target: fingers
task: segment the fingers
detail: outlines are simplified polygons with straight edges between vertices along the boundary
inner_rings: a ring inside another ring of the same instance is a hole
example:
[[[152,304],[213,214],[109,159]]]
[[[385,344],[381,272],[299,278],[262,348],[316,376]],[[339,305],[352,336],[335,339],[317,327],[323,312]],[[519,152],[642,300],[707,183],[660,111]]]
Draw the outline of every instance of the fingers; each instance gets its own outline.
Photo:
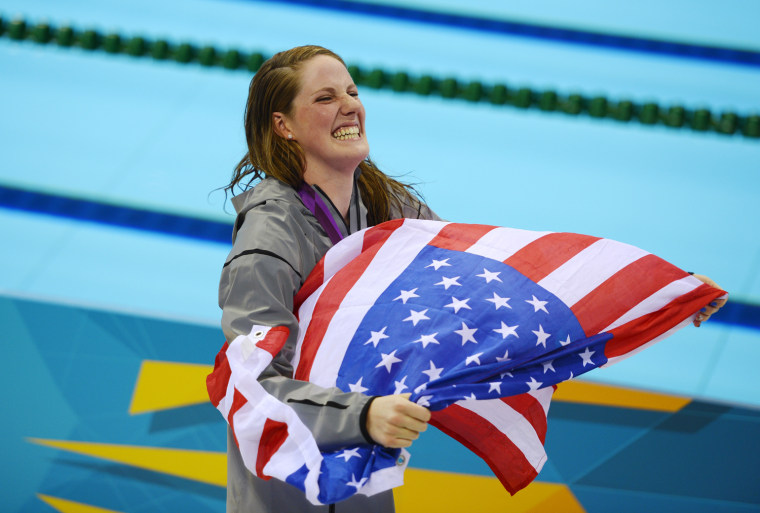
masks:
[[[409,401],[409,394],[378,397],[371,403],[367,416],[367,430],[374,441],[381,445],[394,448],[409,447],[413,441],[417,439],[421,432],[425,431],[431,414],[427,409]]]
[[[702,323],[706,321],[715,313],[726,304],[727,300],[728,299],[723,298],[715,300],[705,307],[698,313],[693,323],[698,328]],[[697,274],[692,275],[707,285],[720,289],[721,287],[711,279],[705,276]]]

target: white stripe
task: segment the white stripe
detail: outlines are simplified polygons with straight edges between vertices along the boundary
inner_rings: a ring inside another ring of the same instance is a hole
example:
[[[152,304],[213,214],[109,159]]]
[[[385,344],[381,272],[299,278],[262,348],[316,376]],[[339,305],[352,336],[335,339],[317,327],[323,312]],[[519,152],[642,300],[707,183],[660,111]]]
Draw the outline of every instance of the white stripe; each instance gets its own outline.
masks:
[[[600,332],[606,332],[633,320],[658,310],[678,297],[688,293],[700,286],[702,282],[690,276],[678,280],[670,283],[633,307],[610,325]]]
[[[548,387],[542,388],[534,391],[530,391],[529,394],[530,395],[537,400],[542,407],[546,416],[548,416],[549,406],[554,392],[554,388],[550,386]]]
[[[387,467],[376,471],[371,474],[369,479],[363,487],[358,490],[358,494],[369,496],[403,485],[403,476],[409,462],[410,455],[407,450],[402,448],[400,457],[397,462],[403,460],[403,462],[392,467]]]
[[[649,253],[636,247],[608,239],[600,239],[581,251],[539,282],[538,285],[548,290],[557,296],[562,302],[571,307],[577,302],[621,269]]]
[[[363,247],[364,241],[365,230],[355,233],[343,239],[326,253],[324,257],[324,280],[328,280],[333,275],[361,253]]]
[[[487,233],[468,249],[466,252],[490,258],[503,262],[526,245],[551,232],[540,232],[509,228],[502,227],[491,230]]]
[[[534,469],[539,472],[547,459],[544,447],[533,426],[526,418],[501,400],[495,399],[493,400],[478,400],[460,401],[456,404],[475,413],[494,426],[508,438],[519,450]]]
[[[343,303],[354,305],[350,308],[338,308],[331,321],[315,357],[308,380],[323,387],[335,386],[338,372],[352,337],[357,330],[364,317],[376,300],[388,287],[410,264],[419,253],[438,232],[427,225],[420,226],[409,219],[388,238],[352,288],[344,298]],[[436,223],[439,231],[446,223]],[[305,324],[300,331],[306,331]]]

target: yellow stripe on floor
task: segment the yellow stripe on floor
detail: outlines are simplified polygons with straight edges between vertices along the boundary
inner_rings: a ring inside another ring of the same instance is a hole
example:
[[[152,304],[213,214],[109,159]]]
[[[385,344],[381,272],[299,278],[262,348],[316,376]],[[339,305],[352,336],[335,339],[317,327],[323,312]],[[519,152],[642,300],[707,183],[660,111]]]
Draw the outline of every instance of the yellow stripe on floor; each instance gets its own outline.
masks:
[[[209,400],[206,388],[206,377],[214,368],[209,365],[203,365],[162,361],[144,360],[141,365],[129,410],[129,414],[137,414],[205,403]]]
[[[558,401],[647,410],[670,412],[676,412],[691,402],[690,398],[660,393],[642,391],[628,388],[581,381],[567,381],[559,384],[553,396],[553,401]]]
[[[585,513],[584,509],[567,486],[560,484],[540,482],[534,482],[513,496],[509,494],[495,477],[481,476],[408,468],[404,476],[405,484],[394,491],[397,513],[417,513],[424,512],[449,513],[491,511],[503,511],[513,513]]]
[[[37,494],[38,498],[56,510],[61,513],[122,513],[117,511],[98,507],[50,496],[41,494]]]
[[[95,457],[161,473],[225,487],[227,478],[226,453],[153,447],[136,446],[40,439],[28,439],[33,443],[79,454]]]

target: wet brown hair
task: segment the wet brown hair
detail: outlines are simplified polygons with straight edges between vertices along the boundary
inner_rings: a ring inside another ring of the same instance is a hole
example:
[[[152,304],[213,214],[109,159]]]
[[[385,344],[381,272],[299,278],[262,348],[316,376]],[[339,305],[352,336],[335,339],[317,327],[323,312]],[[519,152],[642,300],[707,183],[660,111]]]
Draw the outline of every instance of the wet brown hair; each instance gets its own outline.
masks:
[[[345,66],[345,62],[334,52],[320,46],[311,45],[296,47],[276,54],[266,61],[256,73],[251,82],[244,117],[245,132],[248,151],[235,168],[230,183],[223,189],[234,195],[235,189],[246,190],[257,180],[267,177],[273,177],[295,188],[301,184],[305,167],[305,157],[299,143],[286,140],[275,133],[273,119],[273,112],[291,113],[293,100],[300,90],[300,70],[304,63],[318,55],[326,55],[334,58]],[[368,157],[358,165],[360,169],[359,188],[362,199],[367,207],[370,224],[376,224],[390,219],[392,210],[401,213],[402,205],[419,206],[418,195],[412,186],[398,181],[384,174]]]

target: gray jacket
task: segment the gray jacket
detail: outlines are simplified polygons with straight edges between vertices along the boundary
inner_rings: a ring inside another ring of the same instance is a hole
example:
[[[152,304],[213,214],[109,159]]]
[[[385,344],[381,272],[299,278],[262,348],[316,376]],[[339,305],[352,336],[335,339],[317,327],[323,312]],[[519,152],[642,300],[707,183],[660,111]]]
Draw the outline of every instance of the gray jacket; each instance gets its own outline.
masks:
[[[365,430],[365,415],[372,398],[358,393],[345,393],[336,388],[325,389],[309,383],[292,379],[293,371],[291,363],[298,332],[298,323],[293,311],[293,298],[315,265],[332,245],[326,233],[316,218],[304,205],[295,189],[273,178],[267,178],[251,189],[233,198],[232,202],[238,215],[233,231],[233,247],[223,268],[219,290],[219,304],[223,311],[222,326],[227,341],[249,333],[252,325],[287,326],[291,332],[285,346],[262,376],[261,383],[268,392],[293,408],[313,434],[319,447],[324,450],[335,450],[346,446],[372,442]],[[302,492],[283,482],[273,479],[265,481],[254,476],[245,468],[234,440],[228,434],[228,467],[227,512],[340,512],[359,511],[365,513],[394,512],[392,492],[388,491],[371,497],[357,495],[334,506],[314,506],[307,501]],[[367,227],[367,211],[355,186],[349,210],[348,227],[329,198],[316,188],[331,211],[343,236]],[[408,206],[394,216],[430,219],[439,219],[424,204]]]

